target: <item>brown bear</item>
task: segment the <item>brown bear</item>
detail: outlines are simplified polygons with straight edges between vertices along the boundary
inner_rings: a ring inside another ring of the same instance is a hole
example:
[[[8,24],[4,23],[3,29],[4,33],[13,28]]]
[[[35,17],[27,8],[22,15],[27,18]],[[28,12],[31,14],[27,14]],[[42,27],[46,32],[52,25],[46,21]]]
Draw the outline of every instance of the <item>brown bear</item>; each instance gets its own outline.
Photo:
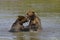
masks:
[[[30,21],[29,25],[29,29],[33,31],[41,31],[42,29],[41,25],[41,21],[39,17],[36,15],[34,11],[28,11],[26,15],[27,17]]]
[[[26,31],[30,29],[24,28],[23,23],[27,22],[28,21],[26,17],[22,16],[18,16],[17,20],[14,22],[10,30],[8,31],[11,32],[15,32]]]

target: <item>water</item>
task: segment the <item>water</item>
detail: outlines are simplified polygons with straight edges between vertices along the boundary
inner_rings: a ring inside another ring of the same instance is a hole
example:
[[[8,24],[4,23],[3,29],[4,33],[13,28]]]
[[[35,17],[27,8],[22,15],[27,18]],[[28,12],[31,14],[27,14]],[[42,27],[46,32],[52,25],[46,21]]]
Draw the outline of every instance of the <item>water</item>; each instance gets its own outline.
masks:
[[[41,18],[41,22],[43,30],[42,32],[24,32],[12,33],[8,32],[10,29],[12,24],[13,24],[17,17],[16,17],[18,14],[13,15],[15,14],[7,14],[3,15],[5,14],[1,14],[0,19],[0,40],[60,40],[60,17],[39,17]],[[7,17],[7,15],[8,15],[8,16]]]

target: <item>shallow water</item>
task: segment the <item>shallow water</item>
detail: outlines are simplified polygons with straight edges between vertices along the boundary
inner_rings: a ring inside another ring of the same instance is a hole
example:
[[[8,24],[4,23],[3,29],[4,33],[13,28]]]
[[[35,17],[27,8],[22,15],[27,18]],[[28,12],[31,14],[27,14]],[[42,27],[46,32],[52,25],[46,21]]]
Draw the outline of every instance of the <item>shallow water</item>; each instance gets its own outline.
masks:
[[[42,24],[43,31],[42,32],[18,32],[18,33],[10,33],[10,32],[8,32],[11,27],[12,24],[13,24],[14,21],[16,20],[16,17],[18,14],[13,15],[13,14],[7,14],[7,15],[6,14],[5,15],[2,14],[0,17],[0,40],[60,40],[60,17],[40,17],[41,18],[41,24]],[[7,15],[8,15],[8,16]],[[6,17],[7,16],[7,17]]]

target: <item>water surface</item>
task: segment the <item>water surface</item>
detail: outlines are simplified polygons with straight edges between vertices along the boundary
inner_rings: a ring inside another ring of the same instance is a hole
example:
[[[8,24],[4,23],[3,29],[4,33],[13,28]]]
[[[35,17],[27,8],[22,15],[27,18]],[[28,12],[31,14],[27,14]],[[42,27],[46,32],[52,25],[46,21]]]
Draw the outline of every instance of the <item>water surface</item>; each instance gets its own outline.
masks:
[[[15,14],[4,14],[6,15],[2,14],[1,13],[0,20],[0,40],[60,40],[60,17],[56,16],[58,17],[40,17],[43,30],[42,32],[24,32],[12,33],[8,32],[10,29],[12,24],[13,24],[17,17],[16,17],[18,14],[13,15]],[[8,15],[8,16],[7,17],[7,15]]]

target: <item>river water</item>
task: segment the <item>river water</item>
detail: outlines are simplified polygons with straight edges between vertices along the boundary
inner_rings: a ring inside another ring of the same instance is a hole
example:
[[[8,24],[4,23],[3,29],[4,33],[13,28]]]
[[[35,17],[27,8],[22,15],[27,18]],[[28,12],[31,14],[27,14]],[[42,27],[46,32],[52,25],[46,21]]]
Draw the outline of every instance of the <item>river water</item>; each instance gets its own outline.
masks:
[[[57,17],[40,17],[43,30],[41,31],[43,32],[24,32],[12,33],[8,32],[10,29],[12,24],[13,24],[17,17],[16,16],[20,14],[0,14],[0,40],[60,40],[60,17],[56,16]]]

